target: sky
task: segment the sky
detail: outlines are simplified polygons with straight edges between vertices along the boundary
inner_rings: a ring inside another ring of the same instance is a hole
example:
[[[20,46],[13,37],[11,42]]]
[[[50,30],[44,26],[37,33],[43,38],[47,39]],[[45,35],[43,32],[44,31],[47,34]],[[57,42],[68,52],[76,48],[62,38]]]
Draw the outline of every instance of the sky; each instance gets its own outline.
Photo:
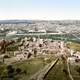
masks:
[[[80,0],[0,0],[0,20],[11,19],[25,19],[40,20],[72,20],[72,19],[76,20],[80,20]]]

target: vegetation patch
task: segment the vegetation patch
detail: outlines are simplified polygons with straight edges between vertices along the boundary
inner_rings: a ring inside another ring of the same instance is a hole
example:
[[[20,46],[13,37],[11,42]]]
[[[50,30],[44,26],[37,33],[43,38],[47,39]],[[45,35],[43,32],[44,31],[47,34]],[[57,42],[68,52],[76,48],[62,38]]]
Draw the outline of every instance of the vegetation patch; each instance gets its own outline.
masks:
[[[40,70],[43,69],[44,66],[51,62],[54,58],[53,59],[51,55],[49,55],[50,58],[48,60],[44,60],[44,58],[39,57],[41,58],[37,57],[35,59],[31,59],[27,60],[14,63],[13,63],[9,65],[4,65],[6,64],[0,65],[0,78],[3,78],[3,80],[7,80],[7,78],[11,76],[13,79],[14,80],[27,80],[25,79],[29,80],[30,77]],[[49,56],[47,56],[47,57],[48,57]]]
[[[80,51],[80,43],[74,42],[70,42],[66,45],[71,49],[73,49],[77,51]]]

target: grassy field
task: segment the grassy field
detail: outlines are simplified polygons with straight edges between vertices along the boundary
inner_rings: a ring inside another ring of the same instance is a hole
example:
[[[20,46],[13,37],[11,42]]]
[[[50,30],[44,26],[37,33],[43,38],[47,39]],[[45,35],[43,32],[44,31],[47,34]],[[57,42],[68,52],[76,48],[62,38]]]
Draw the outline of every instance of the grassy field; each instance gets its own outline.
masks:
[[[18,68],[20,68],[22,72],[26,71],[26,74],[22,73],[18,74],[19,75],[14,75],[14,76],[13,80],[29,80],[30,77],[41,69],[44,69],[42,68],[53,60],[55,59],[52,54],[50,55],[45,56],[48,58],[49,58],[49,59],[45,61],[44,58],[45,57],[39,57],[34,59],[30,59],[25,61],[22,61],[11,64],[9,65],[13,65],[12,66],[14,69],[14,74],[16,70]],[[7,65],[3,64],[5,65],[0,65],[0,77],[7,76]],[[6,78],[2,80],[8,80]]]
[[[80,51],[80,43],[74,42],[69,42],[67,45],[68,47],[77,51]]]
[[[30,76],[36,73],[39,69],[43,68],[44,64],[44,62],[40,60],[34,59],[36,60],[31,60],[18,63],[17,63],[13,65],[16,69],[18,67],[22,69],[22,70],[26,70],[27,74],[26,75],[22,74],[15,77],[18,78],[20,80],[24,80],[29,79]]]
[[[52,68],[52,69],[46,77],[45,80],[67,80],[67,77],[63,71],[64,67],[63,63],[60,61]]]
[[[24,74],[15,75],[13,80],[26,80],[27,79],[28,80],[29,77],[35,73],[41,68],[43,68],[45,63],[44,64],[43,60],[39,59],[41,60],[37,59],[33,59],[35,60],[31,59],[33,60],[23,61],[12,64],[12,67],[15,69],[20,68],[23,72],[25,69],[26,73],[27,74],[22,73]],[[7,74],[7,68],[6,70],[7,65],[2,65],[4,66],[0,66],[0,72],[1,76],[6,76]],[[5,80],[6,80],[6,79],[5,78]]]
[[[80,70],[78,73],[77,70],[78,69],[80,68],[80,61],[79,63],[71,64],[70,63],[70,68],[72,76],[73,76],[74,80],[80,80],[80,73],[79,75]]]
[[[68,74],[66,75],[65,72],[63,71],[65,66],[65,69],[67,69],[66,64],[64,65],[62,62],[59,62],[57,65],[52,68],[52,70],[49,72],[49,74],[46,76],[45,80],[72,80],[69,78]],[[80,80],[80,62],[78,63],[69,64],[69,67],[70,67],[70,72],[74,80]],[[78,69],[79,69],[79,70]],[[78,70],[78,71],[77,70]]]

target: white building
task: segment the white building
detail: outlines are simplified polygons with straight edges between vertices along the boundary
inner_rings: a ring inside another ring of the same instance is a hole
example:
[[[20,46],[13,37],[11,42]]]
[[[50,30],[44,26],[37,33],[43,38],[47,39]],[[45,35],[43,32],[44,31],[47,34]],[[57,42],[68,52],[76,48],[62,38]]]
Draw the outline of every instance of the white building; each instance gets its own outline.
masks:
[[[74,63],[76,59],[76,57],[68,57],[68,62]]]
[[[46,33],[46,30],[44,29],[40,29],[42,30],[38,30],[38,32]]]
[[[11,36],[17,34],[17,31],[9,31],[6,36]]]

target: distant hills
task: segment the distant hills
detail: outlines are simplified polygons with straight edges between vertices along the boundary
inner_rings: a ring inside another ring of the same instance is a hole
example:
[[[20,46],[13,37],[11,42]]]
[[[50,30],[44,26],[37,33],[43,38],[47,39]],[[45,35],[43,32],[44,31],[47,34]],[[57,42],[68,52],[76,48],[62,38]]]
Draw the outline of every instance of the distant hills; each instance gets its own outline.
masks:
[[[9,29],[13,30],[11,29],[15,30],[13,29],[20,30],[18,29],[25,30],[36,30],[34,29],[41,30],[46,30],[47,32],[60,33],[76,33],[80,34],[80,20],[0,20],[0,24],[4,24],[5,25],[0,25],[0,29],[3,29],[1,28],[5,29]],[[12,25],[7,25],[7,24],[11,24]]]
[[[30,23],[28,24],[35,22],[51,22],[55,23],[59,24],[57,23],[62,24],[80,24],[80,20],[20,20],[16,19],[18,20],[14,19],[16,20],[0,20],[0,24],[12,24],[25,23]]]
[[[28,24],[32,23],[32,20],[0,20],[0,24],[12,24],[25,23],[30,23]]]

